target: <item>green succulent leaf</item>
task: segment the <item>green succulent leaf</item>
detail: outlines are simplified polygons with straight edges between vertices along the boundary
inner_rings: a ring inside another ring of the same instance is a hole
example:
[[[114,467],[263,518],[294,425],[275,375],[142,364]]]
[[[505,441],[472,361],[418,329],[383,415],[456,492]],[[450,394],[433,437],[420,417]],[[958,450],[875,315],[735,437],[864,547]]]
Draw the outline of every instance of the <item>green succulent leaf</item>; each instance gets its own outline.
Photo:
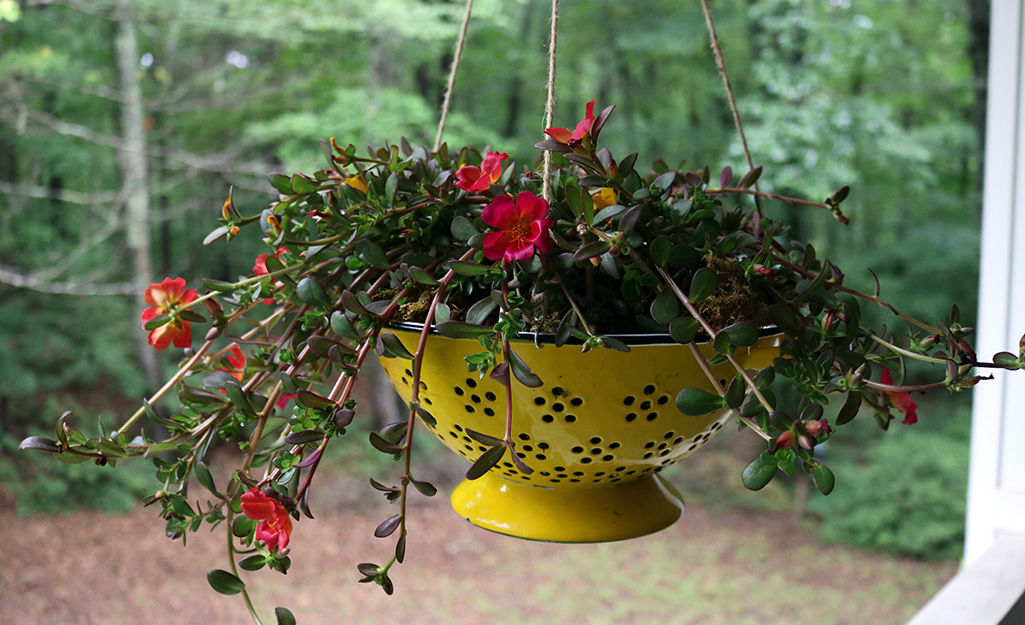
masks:
[[[275,616],[277,621],[277,625],[296,625],[296,620],[293,614],[287,608],[281,607],[275,607]]]
[[[824,465],[820,464],[813,469],[811,475],[813,481],[818,489],[823,495],[827,495],[831,493],[835,484],[835,477],[832,471]]]
[[[676,399],[676,404],[679,410],[684,414],[690,416],[702,416],[716,410],[726,407],[726,403],[724,399],[718,395],[699,388],[689,388],[681,390]]]
[[[245,587],[245,583],[235,575],[227,571],[219,569],[214,569],[207,572],[207,580],[211,587],[217,592],[226,595],[234,595],[240,593]]]
[[[506,449],[505,444],[499,444],[490,448],[481,455],[471,466],[466,473],[465,478],[472,481],[481,477],[491,469],[497,465],[505,453]]]
[[[308,276],[300,280],[296,287],[296,292],[300,300],[312,306],[327,308],[331,308],[331,302],[323,288],[314,278]]]
[[[702,301],[713,293],[717,287],[718,281],[716,273],[711,269],[706,266],[696,271],[691,283],[689,297],[692,303],[696,303]]]
[[[775,456],[766,452],[755,459],[745,467],[742,473],[742,481],[745,487],[751,490],[756,491],[762,489],[773,479],[778,468]]]

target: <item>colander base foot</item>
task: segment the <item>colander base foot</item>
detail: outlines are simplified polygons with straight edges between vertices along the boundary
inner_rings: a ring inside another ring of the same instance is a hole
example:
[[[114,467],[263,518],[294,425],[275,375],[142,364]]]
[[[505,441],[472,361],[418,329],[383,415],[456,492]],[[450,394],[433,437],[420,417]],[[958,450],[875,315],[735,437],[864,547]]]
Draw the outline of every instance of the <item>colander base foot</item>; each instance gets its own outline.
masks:
[[[580,487],[548,488],[510,481],[489,472],[475,481],[464,481],[456,487],[451,498],[454,510],[474,525],[499,533],[524,539],[553,542],[584,543],[616,541],[643,536],[665,529],[679,519],[683,511],[683,499],[674,487],[657,475],[649,475],[634,481],[593,488]]]

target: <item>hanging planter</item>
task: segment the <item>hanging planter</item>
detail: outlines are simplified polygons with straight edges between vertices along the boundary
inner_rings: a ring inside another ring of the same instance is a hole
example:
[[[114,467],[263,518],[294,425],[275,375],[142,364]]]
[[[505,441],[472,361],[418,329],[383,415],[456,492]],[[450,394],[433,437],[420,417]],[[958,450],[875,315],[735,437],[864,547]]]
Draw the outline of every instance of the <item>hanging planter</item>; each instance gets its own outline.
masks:
[[[718,432],[732,417],[725,406],[697,416],[684,415],[675,403],[680,389],[697,388],[710,394],[715,391],[688,347],[673,342],[667,335],[622,337],[631,351],[597,350],[581,353],[580,345],[553,346],[550,335],[541,340],[514,340],[516,352],[544,384],[535,388],[520,387],[511,395],[517,463],[508,457],[476,479],[463,481],[452,493],[453,509],[474,524],[507,535],[536,540],[564,542],[599,542],[631,538],[659,531],[679,519],[684,503],[675,489],[657,475],[660,470],[692,454]],[[427,353],[420,378],[420,400],[433,416],[426,425],[447,447],[473,463],[505,435],[505,386],[490,378],[468,373],[465,359],[479,351],[479,344],[473,339],[455,339],[433,334],[427,340]],[[736,354],[743,366],[757,370],[767,367],[778,353],[779,335],[770,335]],[[382,357],[382,366],[400,396],[410,397],[413,374],[408,360]],[[414,350],[421,331],[409,329],[394,332],[408,350]],[[712,368],[716,375],[729,376],[728,365]],[[699,347],[707,359],[715,354],[708,344]]]
[[[439,139],[431,149],[405,141],[366,150],[324,141],[325,167],[317,172],[269,175],[278,198],[268,208],[240,209],[230,195],[206,244],[252,232],[268,245],[250,274],[232,282],[203,279],[203,294],[177,279],[149,285],[142,325],[156,348],[190,346],[174,376],[113,432],[88,437],[64,414],[53,437],[30,436],[21,447],[52,452],[61,461],[109,464],[131,457],[152,458],[163,487],[149,495],[174,538],[210,523],[226,527],[230,569],[210,571],[209,582],[220,592],[243,595],[254,613],[238,569],[288,571],[290,534],[311,518],[310,496],[324,451],[360,416],[352,392],[360,368],[374,350],[409,408],[407,418],[370,434],[373,447],[402,461],[401,474],[370,477],[372,486],[398,507],[373,532],[380,538],[394,537],[393,552],[385,562],[359,564],[360,579],[393,592],[390,568],[404,559],[412,493],[432,496],[439,490],[419,477],[411,457],[418,420],[472,464],[451,498],[458,513],[487,529],[524,538],[570,542],[615,540],[655,532],[678,519],[683,501],[656,473],[696,450],[729,421],[762,438],[767,447],[739,473],[747,488],[761,489],[779,473],[805,472],[824,495],[833,489],[834,475],[813,452],[841,426],[864,413],[886,429],[897,413],[907,425],[918,420],[911,392],[966,389],[983,379],[979,368],[1025,368],[1025,346],[981,361],[972,350],[955,305],[943,323],[926,324],[901,312],[875,292],[862,293],[844,284],[844,271],[791,233],[762,203],[780,201],[830,213],[842,224],[846,186],[819,203],[760,191],[761,168],[750,165],[738,179],[730,168],[687,170],[638,164],[637,153],[614,154],[599,142],[614,109],[589,103],[572,129],[555,127],[550,115],[554,97],[551,81],[540,172],[515,164],[505,152],[474,147],[452,150]],[[228,484],[216,484],[206,464],[218,440],[236,445],[240,455]],[[908,360],[934,365],[932,382],[900,384]],[[878,328],[862,323],[862,306],[882,306],[901,322]],[[170,433],[154,441],[134,427],[145,418]],[[173,391],[177,400],[168,418],[151,407]],[[193,347],[192,325],[209,323],[204,339]],[[192,477],[209,495],[198,505]],[[549,332],[550,344],[523,339]],[[420,330],[396,329],[399,322],[416,322]],[[799,400],[778,400],[780,387]],[[779,333],[761,337],[757,328],[771,327]]]

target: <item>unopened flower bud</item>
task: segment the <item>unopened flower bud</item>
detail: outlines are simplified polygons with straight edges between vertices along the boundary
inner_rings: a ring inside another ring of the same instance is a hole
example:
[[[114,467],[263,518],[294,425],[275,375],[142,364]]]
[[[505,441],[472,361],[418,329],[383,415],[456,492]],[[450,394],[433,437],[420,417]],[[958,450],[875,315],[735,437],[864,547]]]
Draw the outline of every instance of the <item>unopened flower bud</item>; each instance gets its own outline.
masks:
[[[759,263],[752,265],[751,270],[771,280],[776,280],[779,276],[774,273],[771,269],[762,264]]]
[[[768,452],[773,453],[782,449],[786,449],[792,446],[795,440],[795,434],[791,431],[788,430],[780,434],[772,448]]]
[[[229,193],[229,197],[225,201],[222,206],[222,218],[226,221],[232,221],[235,212],[232,198]]]
[[[836,314],[837,311],[834,309],[829,309],[823,316],[821,322],[821,326],[823,330],[828,330],[835,324],[837,319]]]
[[[211,316],[216,317],[221,315],[223,311],[221,304],[216,300],[211,298],[204,301],[207,309]]]
[[[818,420],[811,420],[804,423],[806,433],[816,438],[820,436],[829,434],[831,430],[826,419],[822,419]]]
[[[811,437],[806,434],[801,434],[798,438],[798,442],[799,446],[807,450],[813,449],[815,442]]]

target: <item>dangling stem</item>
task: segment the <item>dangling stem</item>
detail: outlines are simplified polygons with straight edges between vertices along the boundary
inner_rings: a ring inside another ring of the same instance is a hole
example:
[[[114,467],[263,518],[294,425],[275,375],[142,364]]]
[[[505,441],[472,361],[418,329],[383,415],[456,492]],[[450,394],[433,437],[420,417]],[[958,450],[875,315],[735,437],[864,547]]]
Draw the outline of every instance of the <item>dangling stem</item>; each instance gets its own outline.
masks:
[[[731,83],[726,69],[725,60],[711,13],[708,0],[701,0],[702,9],[710,37],[710,44],[714,53],[718,70],[723,79],[724,84],[736,129],[738,133],[749,170],[754,169],[754,164],[745,136]],[[755,202],[758,216],[765,216],[759,195],[755,194]],[[757,181],[754,187],[757,191]]]
[[[557,31],[559,4],[558,0],[552,0],[551,26],[549,44],[549,61],[546,105],[545,110],[545,128],[553,127],[554,110],[556,65]],[[551,203],[551,183],[550,179],[552,164],[552,152],[546,149],[543,154],[542,189],[543,198]]]
[[[439,150],[450,107],[453,89],[465,42],[473,4],[473,0],[467,0],[466,10],[458,38],[450,73],[444,98],[436,137],[433,150],[435,153]]]

